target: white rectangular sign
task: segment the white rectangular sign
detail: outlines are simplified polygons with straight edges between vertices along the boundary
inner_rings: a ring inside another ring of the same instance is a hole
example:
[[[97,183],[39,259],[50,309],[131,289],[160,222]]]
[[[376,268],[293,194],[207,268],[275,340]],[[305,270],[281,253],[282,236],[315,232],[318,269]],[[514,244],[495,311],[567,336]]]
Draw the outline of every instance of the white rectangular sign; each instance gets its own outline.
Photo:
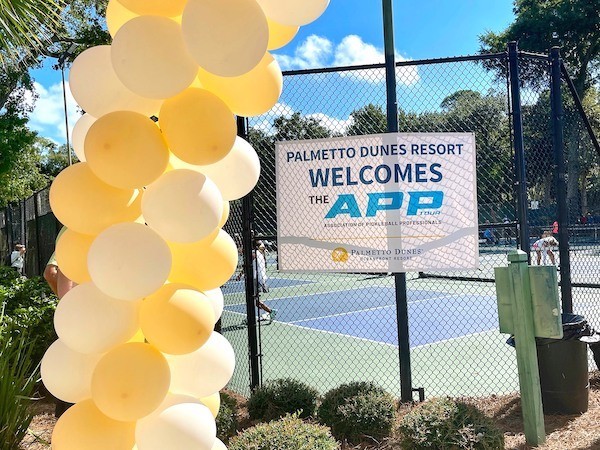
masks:
[[[385,134],[329,138],[316,140],[276,142],[278,234],[278,262],[281,271],[377,272],[438,271],[473,269],[478,267],[478,239],[475,138],[473,133],[391,133]]]

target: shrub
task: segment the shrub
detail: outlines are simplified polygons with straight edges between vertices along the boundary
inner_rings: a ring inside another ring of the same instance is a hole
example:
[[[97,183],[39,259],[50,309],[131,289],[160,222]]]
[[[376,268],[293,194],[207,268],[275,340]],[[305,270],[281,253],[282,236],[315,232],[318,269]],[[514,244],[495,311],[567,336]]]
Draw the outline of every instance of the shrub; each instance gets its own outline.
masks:
[[[0,450],[13,450],[17,449],[27,430],[32,419],[33,415],[29,406],[35,389],[38,372],[38,365],[32,360],[33,342],[27,334],[14,330],[9,326],[2,323],[2,317],[0,317],[0,363]]]
[[[449,398],[436,398],[428,401],[416,407],[403,417],[399,429],[402,447],[418,450],[425,449],[472,449],[491,450],[504,448],[504,436],[491,420],[475,407]]]
[[[314,416],[317,404],[318,394],[317,390],[297,380],[287,378],[270,381],[254,391],[251,395],[248,402],[248,410],[250,419],[255,420],[269,421],[280,418],[286,414],[293,414],[297,412],[300,418],[305,418]]]
[[[339,446],[327,427],[302,421],[297,415],[288,415],[281,419],[264,424],[260,424],[245,430],[231,440],[229,446],[229,450],[339,450]]]
[[[35,362],[39,362],[47,348],[57,337],[53,325],[53,316],[58,300],[42,277],[34,277],[27,279],[18,277],[12,279],[0,289],[0,308],[4,313],[5,317],[2,326],[9,326],[13,333],[26,330],[29,335],[35,337],[36,344],[31,356]]]
[[[323,400],[318,412],[319,420],[326,425],[330,426],[334,436],[341,440],[345,439],[352,443],[359,443],[368,437],[377,440],[390,435],[396,415],[394,398],[381,388],[372,383],[362,382],[345,384],[331,390],[324,395]]]
[[[238,417],[238,405],[236,399],[223,392],[220,395],[220,408],[216,418],[217,430],[217,437],[225,443],[236,433],[238,425],[237,415]]]

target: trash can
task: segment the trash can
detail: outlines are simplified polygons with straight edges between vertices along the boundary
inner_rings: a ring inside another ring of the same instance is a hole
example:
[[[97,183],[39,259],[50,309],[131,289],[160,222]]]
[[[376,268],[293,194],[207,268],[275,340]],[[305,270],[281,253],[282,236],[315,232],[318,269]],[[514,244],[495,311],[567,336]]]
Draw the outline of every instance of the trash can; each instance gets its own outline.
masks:
[[[587,342],[582,341],[581,338],[594,335],[594,331],[589,325],[583,316],[572,314],[562,314],[563,338],[559,339],[536,338],[536,342],[543,408],[545,414],[579,414],[588,411],[589,391],[589,383]]]
[[[574,314],[562,314],[563,339],[536,338],[536,343],[543,408],[545,414],[580,414],[588,411],[589,395],[589,381],[587,344],[597,342],[600,338],[590,326],[583,316]],[[510,337],[506,343],[514,347],[514,338]]]

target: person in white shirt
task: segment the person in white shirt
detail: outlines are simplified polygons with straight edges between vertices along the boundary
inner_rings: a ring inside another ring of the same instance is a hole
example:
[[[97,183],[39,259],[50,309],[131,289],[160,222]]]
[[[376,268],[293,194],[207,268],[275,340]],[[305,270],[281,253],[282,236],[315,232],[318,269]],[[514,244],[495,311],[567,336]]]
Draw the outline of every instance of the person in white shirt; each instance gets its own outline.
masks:
[[[25,259],[25,255],[26,249],[24,245],[18,243],[15,244],[14,251],[11,253],[10,260],[11,267],[15,269],[20,275],[23,275],[23,270]]]
[[[546,254],[550,259],[552,265],[556,265],[555,262],[555,256],[552,248],[558,247],[559,243],[552,235],[550,232],[543,232],[542,237],[533,243],[532,248],[536,253],[536,257],[537,265],[540,265],[542,261],[542,255],[543,257],[544,266],[546,263]]]

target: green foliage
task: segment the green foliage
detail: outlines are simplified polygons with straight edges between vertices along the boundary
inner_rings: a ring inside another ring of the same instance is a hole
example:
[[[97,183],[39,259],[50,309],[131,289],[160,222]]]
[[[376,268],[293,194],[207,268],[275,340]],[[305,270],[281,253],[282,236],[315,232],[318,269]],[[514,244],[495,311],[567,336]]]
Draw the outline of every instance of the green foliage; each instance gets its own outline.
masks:
[[[389,435],[392,429],[396,414],[394,398],[384,390],[372,383],[364,382],[355,382],[344,384],[327,392],[324,396],[318,411],[318,415],[320,422],[331,427],[333,435],[340,439],[345,439],[352,443],[358,443],[367,438],[378,440]]]
[[[403,417],[399,430],[403,448],[414,450],[436,449],[441,450],[457,450],[461,449],[478,450],[495,450],[504,448],[504,436],[491,420],[475,407],[449,398],[436,398],[428,401],[416,407]]]
[[[58,301],[56,297],[51,291],[43,277],[21,278],[11,279],[8,269],[14,273],[13,269],[2,267],[0,271],[0,304],[5,318],[0,325],[0,329],[5,328],[13,334],[26,332],[34,337],[35,345],[31,355],[34,362],[39,362],[49,345],[57,338],[53,325],[53,316]]]
[[[229,445],[229,450],[339,450],[339,445],[332,436],[328,428],[323,426],[304,422],[295,414],[267,424],[260,424],[245,430],[232,439]]]
[[[38,374],[38,366],[32,357],[35,345],[29,334],[13,328],[3,322],[0,315],[0,450],[17,450],[28,428],[33,416],[29,406],[36,387],[36,382]]]
[[[305,418],[313,416],[316,410],[318,395],[318,391],[302,382],[288,378],[270,381],[254,391],[251,395],[248,402],[248,411],[251,419],[256,420],[268,421],[280,418],[286,414],[298,413],[300,418]]]
[[[238,417],[238,405],[236,399],[223,392],[220,395],[220,408],[216,418],[217,432],[217,437],[225,443],[233,436],[234,436],[237,430],[238,424],[237,415]]]
[[[387,116],[383,109],[380,105],[375,105],[371,103],[363,107],[353,111],[350,116],[353,120],[347,131],[347,135],[358,135],[384,133],[387,132]]]

